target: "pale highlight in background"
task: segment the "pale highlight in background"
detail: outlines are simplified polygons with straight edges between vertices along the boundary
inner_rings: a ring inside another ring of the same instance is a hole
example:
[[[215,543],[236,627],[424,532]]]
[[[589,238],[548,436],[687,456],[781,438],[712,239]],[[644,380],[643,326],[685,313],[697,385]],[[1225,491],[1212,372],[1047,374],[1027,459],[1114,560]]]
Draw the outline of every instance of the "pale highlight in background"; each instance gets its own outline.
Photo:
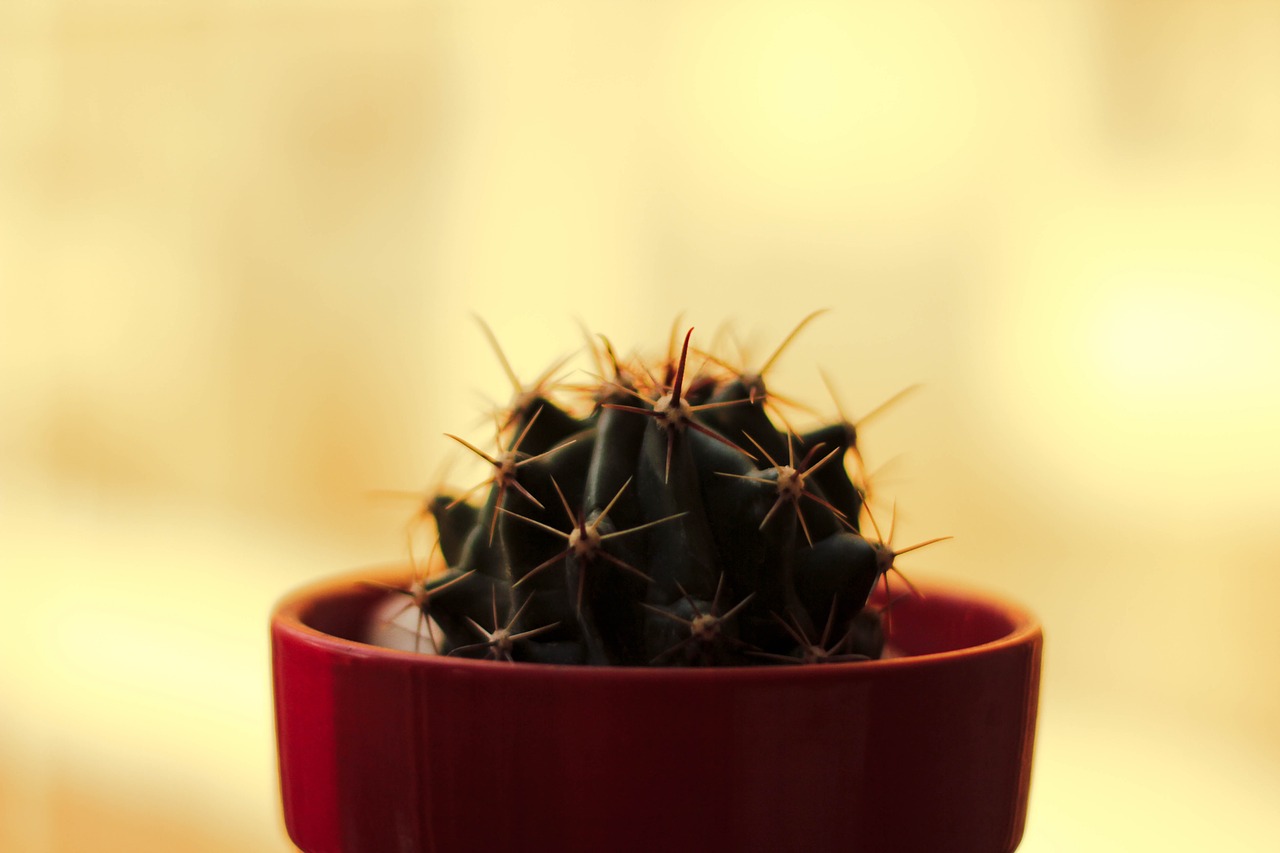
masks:
[[[0,12],[0,529],[5,588],[0,641],[0,849],[29,851],[286,850],[276,802],[265,623],[272,600],[305,579],[403,557],[403,525],[414,507],[376,492],[428,488],[455,454],[443,430],[487,441],[483,394],[500,403],[510,389],[469,315],[482,313],[524,377],[580,345],[575,316],[620,344],[660,349],[677,311],[707,341],[728,320],[764,354],[810,309],[831,307],[779,363],[775,384],[832,413],[815,367],[825,366],[854,417],[916,381],[925,387],[865,428],[865,449],[887,502],[898,498],[903,541],[954,533],[956,540],[911,555],[914,568],[1000,590],[1033,606],[1047,623],[1046,681],[1026,851],[1280,849],[1280,639],[1273,612],[1280,593],[1280,403],[1280,7],[1270,2],[893,3],[297,2],[164,4],[103,0],[7,4]]]

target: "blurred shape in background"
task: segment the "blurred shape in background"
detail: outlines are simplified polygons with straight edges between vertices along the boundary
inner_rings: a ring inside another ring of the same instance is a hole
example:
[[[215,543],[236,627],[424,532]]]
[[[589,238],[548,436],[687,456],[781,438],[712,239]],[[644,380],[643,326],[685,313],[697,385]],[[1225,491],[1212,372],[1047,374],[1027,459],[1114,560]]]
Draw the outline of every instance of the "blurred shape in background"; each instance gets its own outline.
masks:
[[[809,310],[831,308],[780,361],[772,382],[829,413],[834,406],[815,369],[825,364],[855,418],[917,381],[925,387],[866,426],[863,443],[886,507],[897,497],[904,538],[956,534],[956,541],[911,561],[918,571],[967,579],[1032,604],[1049,636],[1039,753],[1025,851],[1280,848],[1280,640],[1272,612],[1280,591],[1280,451],[1280,5],[1262,0],[1097,0],[1078,3],[596,2],[145,2],[28,2],[0,10],[0,609],[0,849],[30,851],[288,850],[277,815],[266,640],[266,611],[288,586],[361,564],[401,559],[412,504],[380,493],[435,485],[453,453],[445,429],[488,442],[486,407],[505,400],[510,386],[470,315],[482,313],[525,379],[582,344],[575,317],[620,345],[661,348],[677,312],[708,343],[726,321],[764,354]]]

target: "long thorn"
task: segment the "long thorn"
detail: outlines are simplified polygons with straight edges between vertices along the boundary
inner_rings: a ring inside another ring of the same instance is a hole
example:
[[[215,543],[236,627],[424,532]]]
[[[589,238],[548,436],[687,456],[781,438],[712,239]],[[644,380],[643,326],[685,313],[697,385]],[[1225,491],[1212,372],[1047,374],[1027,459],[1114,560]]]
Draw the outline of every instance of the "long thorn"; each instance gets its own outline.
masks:
[[[760,369],[757,374],[763,377],[772,367],[776,361],[794,339],[810,322],[828,311],[830,309],[819,309],[804,317],[796,327],[787,335]]]
[[[524,576],[510,584],[512,589],[518,588],[522,585],[548,568],[563,560],[569,555],[569,551],[565,550],[552,557],[528,572]]]
[[[730,619],[743,609],[754,597],[755,592],[749,594],[737,604],[728,611],[719,617],[722,622]]]
[[[935,538],[910,546],[894,551],[895,557],[924,547],[939,542],[949,540],[954,538],[954,536],[944,536]]]
[[[693,420],[689,420],[687,423],[688,428],[703,434],[741,453],[749,459],[755,461],[756,457],[752,454],[726,437],[715,431]]]
[[[758,529],[762,531],[786,499],[785,495],[779,495],[775,501],[771,508],[763,519]]]
[[[477,447],[459,436],[449,433],[445,433],[446,436],[461,444],[493,466],[497,466],[499,464],[498,460],[481,450]]]
[[[812,474],[821,468],[841,451],[841,448],[835,447],[815,464],[804,469],[806,475]],[[823,446],[820,444],[814,446],[814,452]]]
[[[673,403],[677,404],[681,398],[684,377],[689,344],[693,330],[692,326],[686,333],[676,374],[671,394]]]
[[[553,475],[551,479],[553,486],[570,521],[571,525],[577,526],[577,520],[574,513],[566,497],[557,482]]]
[[[753,436],[744,429],[742,432],[748,439],[760,452],[775,470],[780,467],[778,463]]]
[[[870,420],[880,415],[891,406],[922,387],[920,384],[913,384],[896,393],[864,415],[853,426],[860,427],[866,424]]]
[[[590,527],[593,531],[597,528],[601,521],[605,519],[626,490],[633,478],[629,476],[614,496],[591,524]]]
[[[674,514],[633,527],[604,534],[599,537],[602,542],[654,527],[660,524],[677,519],[689,514],[688,510],[683,512]]]
[[[716,471],[715,474],[723,477],[744,480],[766,486],[776,487],[776,481],[759,476],[753,475],[744,475],[727,472],[722,472]]]
[[[794,504],[796,514],[805,536],[808,547],[813,547],[813,540],[802,510],[798,502]]]
[[[838,598],[833,596],[832,602],[829,609],[828,618],[821,634],[820,644],[823,649],[827,648],[830,632],[833,627]],[[836,646],[838,648],[840,644]]]
[[[692,626],[692,621],[662,608],[641,601],[640,606],[654,613],[680,623],[686,626]]]
[[[542,634],[559,626],[560,622],[556,621],[530,630],[509,635],[510,641],[517,641],[527,639]]]
[[[890,568],[908,587],[912,594],[918,598],[923,598],[924,596],[916,586],[901,570],[895,566]]]
[[[599,555],[616,566],[644,580],[649,583],[653,583],[653,578],[646,573],[638,569],[606,551],[600,550]]]
[[[496,507],[497,511],[521,520],[567,540],[570,534],[528,517],[502,507]]]
[[[478,315],[473,315],[475,319],[496,355],[504,372],[512,385],[514,393],[518,395],[522,393],[523,389],[518,378],[489,325]]]

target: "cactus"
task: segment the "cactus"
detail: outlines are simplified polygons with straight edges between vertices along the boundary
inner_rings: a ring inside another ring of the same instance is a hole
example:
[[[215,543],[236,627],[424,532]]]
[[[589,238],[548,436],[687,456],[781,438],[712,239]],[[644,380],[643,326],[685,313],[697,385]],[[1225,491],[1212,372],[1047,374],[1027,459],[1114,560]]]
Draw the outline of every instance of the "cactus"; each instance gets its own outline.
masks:
[[[864,492],[849,476],[845,460],[857,457],[857,430],[845,420],[808,432],[794,432],[781,414],[762,376],[816,312],[802,321],[758,372],[735,369],[719,358],[691,351],[692,328],[676,350],[674,333],[664,362],[621,361],[603,336],[589,345],[599,370],[589,386],[576,391],[580,407],[558,404],[549,388],[557,364],[528,389],[519,383],[487,326],[483,326],[517,392],[498,424],[499,451],[493,455],[457,436],[449,435],[493,468],[490,477],[467,493],[433,495],[425,504],[435,523],[443,568],[401,593],[443,633],[440,653],[511,661],[604,665],[745,665],[863,660],[881,656],[883,609],[867,604],[878,582],[888,587],[895,556],[939,540],[894,550],[889,538],[863,536]],[[483,503],[470,500],[485,488]]]

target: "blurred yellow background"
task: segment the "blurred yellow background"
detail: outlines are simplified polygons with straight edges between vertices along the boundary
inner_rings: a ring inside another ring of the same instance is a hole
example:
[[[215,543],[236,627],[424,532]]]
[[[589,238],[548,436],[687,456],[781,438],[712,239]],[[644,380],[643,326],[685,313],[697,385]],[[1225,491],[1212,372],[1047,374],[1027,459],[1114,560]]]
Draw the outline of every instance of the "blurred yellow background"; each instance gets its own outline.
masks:
[[[620,344],[660,349],[677,311],[704,336],[730,320],[765,353],[810,309],[831,307],[780,361],[774,385],[834,413],[815,367],[825,366],[855,417],[916,381],[925,387],[865,428],[864,448],[888,501],[899,500],[901,543],[949,533],[957,538],[903,560],[923,574],[964,579],[1029,603],[1045,620],[1048,639],[1040,733],[1025,851],[1280,850],[1280,526],[1280,4],[1263,0],[1020,2],[409,2],[405,0],[15,0],[0,9],[0,850],[13,851],[286,851],[275,786],[265,620],[274,598],[303,580],[404,556],[403,523],[414,507],[378,491],[428,488],[452,455],[444,429],[484,439],[482,408],[510,390],[470,315],[483,314],[524,377],[580,345],[575,316]]]

